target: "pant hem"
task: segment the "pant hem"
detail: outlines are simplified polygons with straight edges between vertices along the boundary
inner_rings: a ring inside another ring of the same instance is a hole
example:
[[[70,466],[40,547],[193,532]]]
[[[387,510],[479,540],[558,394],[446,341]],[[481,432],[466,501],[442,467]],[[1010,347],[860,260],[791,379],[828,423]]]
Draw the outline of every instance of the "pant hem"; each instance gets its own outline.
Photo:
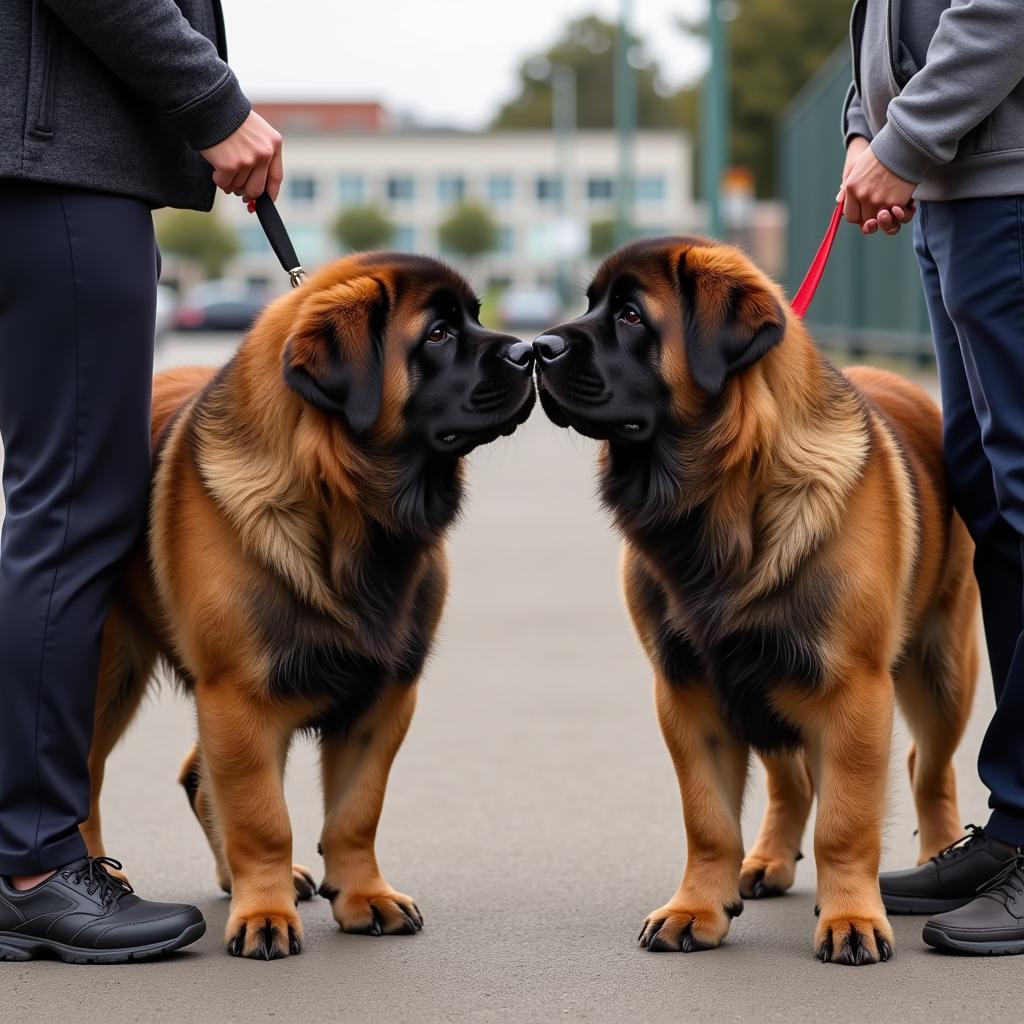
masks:
[[[1024,846],[1024,818],[1009,814],[995,809],[991,815],[985,830],[995,838],[1005,843],[1016,846]]]
[[[76,831],[74,835],[30,854],[19,857],[6,857],[0,853],[0,875],[9,876],[28,876],[55,870],[89,855],[82,835]]]

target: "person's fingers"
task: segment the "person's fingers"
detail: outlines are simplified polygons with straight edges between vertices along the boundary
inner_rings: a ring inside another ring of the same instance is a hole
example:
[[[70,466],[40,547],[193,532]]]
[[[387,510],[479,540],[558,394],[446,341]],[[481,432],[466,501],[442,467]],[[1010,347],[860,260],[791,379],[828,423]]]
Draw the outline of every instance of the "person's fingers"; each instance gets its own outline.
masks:
[[[876,218],[879,226],[887,235],[896,235],[900,230],[902,223],[894,216],[893,212],[887,209],[880,209]]]
[[[851,223],[860,224],[862,220],[862,216],[860,204],[856,197],[847,187],[844,194],[844,216],[847,221]]]
[[[916,205],[912,202],[904,206],[899,206],[893,207],[893,214],[897,220],[904,224],[910,223],[913,219],[916,213]]]
[[[877,232],[879,228],[879,224],[877,220],[871,217],[863,222],[861,230],[866,235],[872,235]]]
[[[266,190],[272,200],[276,201],[278,196],[283,179],[283,161],[282,148],[279,142],[268,169],[266,184]]]
[[[836,203],[845,203],[846,192],[845,179],[845,173],[844,175],[844,183],[840,187],[838,192],[836,196]]]
[[[242,188],[243,196],[246,200],[255,199],[263,193],[266,187],[268,169],[268,165],[261,162],[253,167]]]
[[[251,165],[246,165],[239,168],[233,175],[228,191],[232,194],[241,196],[252,170]]]

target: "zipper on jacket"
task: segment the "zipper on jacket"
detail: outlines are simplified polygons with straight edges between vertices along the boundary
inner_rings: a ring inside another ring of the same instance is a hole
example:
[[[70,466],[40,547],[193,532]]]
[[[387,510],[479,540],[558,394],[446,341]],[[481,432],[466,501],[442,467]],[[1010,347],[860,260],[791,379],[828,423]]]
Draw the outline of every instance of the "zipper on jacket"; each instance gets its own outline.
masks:
[[[850,34],[852,65],[852,77],[858,94],[861,94],[861,76],[860,59],[862,47],[865,14],[864,7],[865,0],[855,0],[851,13],[850,24]]]
[[[55,98],[54,84],[58,41],[56,29],[51,16],[48,16],[44,24],[44,33],[42,82],[34,130],[37,134],[49,136],[53,133]]]

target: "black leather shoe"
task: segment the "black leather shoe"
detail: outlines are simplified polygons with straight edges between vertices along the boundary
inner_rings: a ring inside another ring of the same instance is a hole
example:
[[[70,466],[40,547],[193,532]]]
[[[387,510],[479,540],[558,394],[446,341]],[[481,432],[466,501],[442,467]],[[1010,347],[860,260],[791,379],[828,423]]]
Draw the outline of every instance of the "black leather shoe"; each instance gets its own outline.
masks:
[[[984,885],[996,876],[1015,855],[1015,850],[988,835],[983,828],[968,824],[968,835],[944,850],[924,864],[912,869],[882,873],[878,879],[885,910],[890,914],[938,914],[957,909],[972,901]]]
[[[938,916],[928,921],[923,930],[923,940],[934,948],[945,951],[973,955],[1001,955],[1024,954],[1024,854],[1013,859],[985,890],[972,901],[959,909]]]
[[[106,857],[82,859],[62,868],[44,882],[27,891],[16,891],[5,878],[0,878],[0,960],[25,961],[49,956],[75,964],[115,964],[157,956],[183,947],[201,938],[207,925],[198,909],[192,906],[143,901],[128,884],[109,874],[107,867],[122,868],[118,862]]]

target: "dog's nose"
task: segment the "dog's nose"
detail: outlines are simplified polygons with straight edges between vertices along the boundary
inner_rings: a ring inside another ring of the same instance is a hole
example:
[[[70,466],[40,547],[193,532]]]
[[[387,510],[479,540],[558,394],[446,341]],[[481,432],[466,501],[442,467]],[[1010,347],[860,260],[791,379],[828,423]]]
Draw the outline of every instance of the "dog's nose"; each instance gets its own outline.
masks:
[[[551,334],[546,334],[535,339],[533,346],[540,359],[549,362],[564,354],[568,347],[566,340],[559,336]]]
[[[525,368],[532,364],[534,352],[533,347],[529,342],[523,341],[517,341],[509,347],[505,354],[505,358],[518,367]]]

